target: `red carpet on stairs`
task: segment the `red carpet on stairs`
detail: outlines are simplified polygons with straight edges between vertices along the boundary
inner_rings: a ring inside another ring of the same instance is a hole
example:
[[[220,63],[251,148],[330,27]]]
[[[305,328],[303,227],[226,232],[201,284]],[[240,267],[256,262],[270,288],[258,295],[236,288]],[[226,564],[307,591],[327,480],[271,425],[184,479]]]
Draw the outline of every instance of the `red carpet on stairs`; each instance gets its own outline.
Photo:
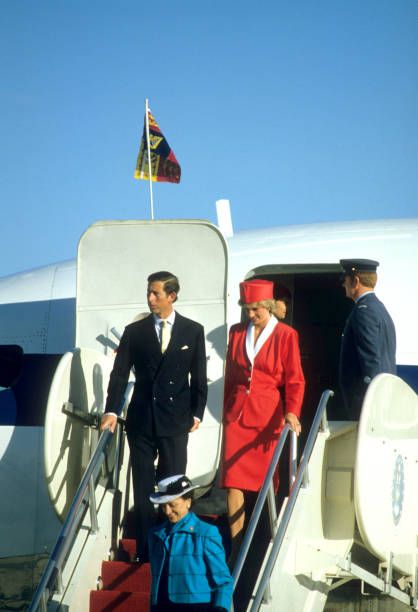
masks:
[[[115,611],[122,612],[148,612],[149,608],[149,594],[141,593],[134,593],[114,591],[107,591],[99,590],[90,592],[90,612],[111,612]]]
[[[119,561],[106,561],[102,562],[101,576],[103,589],[90,592],[90,612],[147,612],[149,608],[149,594],[151,581],[150,564],[138,565],[127,561],[135,550],[135,540],[122,540],[118,553]]]
[[[107,561],[102,563],[102,571],[101,575],[103,584],[103,589],[121,591],[146,592],[149,590],[151,581],[150,568],[149,563],[138,567],[138,564],[116,561]]]

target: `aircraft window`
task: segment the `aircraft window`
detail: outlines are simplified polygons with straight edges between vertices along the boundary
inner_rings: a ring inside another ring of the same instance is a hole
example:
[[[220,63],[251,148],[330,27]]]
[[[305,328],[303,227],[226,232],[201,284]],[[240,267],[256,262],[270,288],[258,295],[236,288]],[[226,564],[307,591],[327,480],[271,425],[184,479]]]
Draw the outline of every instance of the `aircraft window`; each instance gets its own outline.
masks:
[[[43,426],[45,417],[46,406],[50,387],[54,373],[62,355],[32,354],[26,354],[22,350],[20,368],[16,377],[16,366],[13,371],[15,375],[8,377],[12,384],[4,385],[5,380],[0,381],[3,390],[0,390],[0,425],[33,426]],[[0,358],[9,352],[4,350],[3,345],[0,349]],[[3,375],[3,359],[0,366]],[[8,359],[4,359],[4,363],[9,363]]]

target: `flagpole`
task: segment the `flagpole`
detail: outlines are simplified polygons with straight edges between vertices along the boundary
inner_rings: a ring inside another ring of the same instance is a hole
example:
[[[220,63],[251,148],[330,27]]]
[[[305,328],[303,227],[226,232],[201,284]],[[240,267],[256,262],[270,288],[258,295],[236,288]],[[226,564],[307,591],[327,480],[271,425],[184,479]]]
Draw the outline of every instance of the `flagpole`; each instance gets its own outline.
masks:
[[[149,179],[150,195],[150,202],[151,216],[151,220],[154,220],[153,192],[152,183],[152,173],[151,158],[150,145],[149,122],[149,112],[148,97],[145,100],[145,110],[146,132],[147,142],[148,164]]]

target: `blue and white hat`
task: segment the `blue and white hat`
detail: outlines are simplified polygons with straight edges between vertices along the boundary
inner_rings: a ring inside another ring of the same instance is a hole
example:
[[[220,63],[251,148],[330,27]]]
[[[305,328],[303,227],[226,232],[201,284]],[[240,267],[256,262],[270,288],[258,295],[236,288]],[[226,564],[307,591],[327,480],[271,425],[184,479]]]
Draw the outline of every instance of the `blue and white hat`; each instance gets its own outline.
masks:
[[[193,485],[191,481],[187,476],[180,474],[165,478],[159,481],[157,485],[158,491],[153,494],[151,494],[149,498],[152,503],[157,504],[161,504],[170,502],[182,496],[192,490],[198,488],[199,485]]]

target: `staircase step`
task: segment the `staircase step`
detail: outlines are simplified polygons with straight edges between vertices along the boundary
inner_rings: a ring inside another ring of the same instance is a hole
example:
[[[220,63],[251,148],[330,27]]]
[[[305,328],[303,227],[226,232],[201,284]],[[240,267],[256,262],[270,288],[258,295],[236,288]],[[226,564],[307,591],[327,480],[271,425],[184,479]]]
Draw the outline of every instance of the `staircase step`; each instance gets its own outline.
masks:
[[[119,561],[102,561],[101,577],[103,584],[103,589],[122,591],[142,592],[149,593],[151,582],[151,573],[149,563],[141,565]]]
[[[118,591],[112,591],[99,590],[90,592],[90,612],[111,612],[115,611],[120,612],[148,612],[149,608],[149,594]]]
[[[124,538],[119,541],[119,548],[117,554],[118,560],[123,561],[129,561],[134,555],[136,551],[136,542],[134,539],[130,539]]]

